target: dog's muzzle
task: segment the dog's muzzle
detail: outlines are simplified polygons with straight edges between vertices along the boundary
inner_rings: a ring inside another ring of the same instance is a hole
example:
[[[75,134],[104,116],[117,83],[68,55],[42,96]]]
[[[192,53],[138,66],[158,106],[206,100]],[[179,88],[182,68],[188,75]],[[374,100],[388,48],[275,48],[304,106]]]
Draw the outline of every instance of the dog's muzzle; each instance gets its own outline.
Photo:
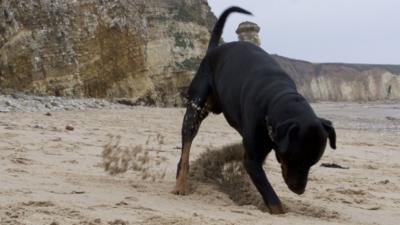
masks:
[[[282,173],[284,180],[290,190],[295,193],[299,195],[304,194],[307,183],[308,177],[308,170],[304,171],[293,169],[289,169],[286,165],[285,163],[281,163]]]

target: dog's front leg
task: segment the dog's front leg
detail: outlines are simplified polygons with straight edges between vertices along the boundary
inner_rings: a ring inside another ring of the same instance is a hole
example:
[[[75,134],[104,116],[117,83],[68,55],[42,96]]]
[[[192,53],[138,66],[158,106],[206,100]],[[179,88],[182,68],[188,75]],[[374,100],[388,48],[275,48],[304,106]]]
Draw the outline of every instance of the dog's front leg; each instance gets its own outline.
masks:
[[[263,199],[271,214],[281,214],[285,213],[283,207],[279,198],[272,187],[268,180],[264,171],[262,165],[265,159],[265,158],[269,151],[261,149],[257,149],[256,145],[252,144],[248,142],[244,141],[244,145],[246,152],[244,159],[244,166],[252,181],[262,196]],[[259,148],[262,146],[258,146]]]
[[[189,169],[189,155],[192,142],[197,133],[201,123],[204,118],[208,116],[208,111],[204,108],[202,106],[199,101],[190,101],[188,104],[183,123],[182,128],[182,145],[181,156],[177,167],[177,171],[176,184],[174,190],[171,192],[178,195],[186,195],[187,178]]]

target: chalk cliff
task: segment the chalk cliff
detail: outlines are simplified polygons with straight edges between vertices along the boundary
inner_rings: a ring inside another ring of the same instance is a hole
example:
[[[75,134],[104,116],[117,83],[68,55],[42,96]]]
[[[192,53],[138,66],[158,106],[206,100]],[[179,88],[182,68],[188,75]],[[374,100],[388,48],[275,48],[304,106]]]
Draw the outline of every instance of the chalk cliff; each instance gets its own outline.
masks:
[[[333,101],[367,101],[390,100],[400,100],[400,66],[392,65],[376,65],[358,64],[328,63],[314,64],[309,62],[291,59],[274,55],[275,60],[279,63],[284,70],[288,72],[295,81],[299,91],[310,100]]]
[[[180,105],[182,99],[179,95],[189,82],[206,48],[210,30],[216,20],[205,0],[134,0],[82,0],[78,1],[56,0],[19,1],[4,0],[0,4],[0,87],[3,92],[12,91],[23,91],[37,94],[85,96],[107,98],[126,98],[158,105]]]
[[[132,103],[141,103],[160,106],[173,106],[182,105],[184,93],[205,51],[211,30],[216,19],[205,0],[74,0],[28,0],[24,1],[2,0],[0,4],[0,91],[5,93],[18,91],[37,94],[64,96],[78,96],[120,99]],[[275,56],[274,57],[295,80],[301,93],[311,100],[343,101],[400,100],[400,66],[333,64],[317,64]],[[246,30],[252,24],[246,23]]]

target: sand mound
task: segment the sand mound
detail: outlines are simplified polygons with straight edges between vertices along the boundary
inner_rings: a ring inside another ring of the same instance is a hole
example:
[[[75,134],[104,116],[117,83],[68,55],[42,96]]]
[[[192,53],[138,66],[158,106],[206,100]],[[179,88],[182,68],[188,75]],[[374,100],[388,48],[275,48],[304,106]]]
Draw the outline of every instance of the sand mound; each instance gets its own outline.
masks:
[[[251,205],[255,206],[262,211],[268,211],[268,210],[261,196],[253,184],[244,167],[242,162],[244,151],[242,144],[239,143],[212,150],[208,149],[207,151],[200,155],[198,159],[192,163],[190,176],[193,181],[210,183],[216,186],[221,191],[228,195],[231,200],[236,204],[240,206],[245,205]],[[303,215],[330,220],[339,218],[339,214],[334,211],[296,199],[288,198],[281,198],[282,201],[286,210],[296,214]]]
[[[253,205],[264,211],[267,210],[260,195],[252,183],[242,163],[244,151],[242,144],[231,144],[233,145],[226,146],[219,149],[211,150],[209,149],[200,155],[198,159],[191,164],[190,176],[192,180],[209,183],[216,185],[220,191],[226,193],[237,205]]]
[[[159,169],[161,162],[167,160],[164,158],[152,157],[148,154],[150,153],[140,145],[132,146],[125,146],[121,145],[121,136],[108,135],[110,139],[108,143],[104,147],[102,154],[103,161],[103,165],[105,169],[110,175],[114,175],[124,173],[130,170],[137,171],[143,180],[149,180],[164,179],[166,172],[166,168]],[[158,170],[155,170],[156,167]]]

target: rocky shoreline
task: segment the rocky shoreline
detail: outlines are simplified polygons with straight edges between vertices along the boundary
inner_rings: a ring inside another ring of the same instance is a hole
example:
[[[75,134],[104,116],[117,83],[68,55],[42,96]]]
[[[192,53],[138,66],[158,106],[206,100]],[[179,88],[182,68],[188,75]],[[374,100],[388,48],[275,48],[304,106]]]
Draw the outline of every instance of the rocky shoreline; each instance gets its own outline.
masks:
[[[133,105],[122,104],[117,102],[113,102],[105,99],[91,98],[58,97],[54,96],[40,96],[17,93],[17,94],[4,95],[0,95],[0,112],[4,113],[9,112],[41,112],[64,111],[80,110],[95,109],[126,109],[133,108]]]
[[[145,101],[147,99],[139,99],[133,100],[120,98],[116,99],[89,98],[72,96],[64,97],[40,95],[36,95],[23,93],[14,93],[8,94],[2,93],[0,96],[0,113],[15,112],[40,112],[63,111],[83,110],[94,109],[131,109],[137,106],[153,106],[155,105]],[[385,101],[381,101],[365,102],[365,105],[361,102],[337,102],[335,103],[346,105],[359,104],[364,106],[362,107],[372,107],[375,105],[385,105],[390,108],[393,106],[394,108],[398,109],[400,102],[387,100]]]

